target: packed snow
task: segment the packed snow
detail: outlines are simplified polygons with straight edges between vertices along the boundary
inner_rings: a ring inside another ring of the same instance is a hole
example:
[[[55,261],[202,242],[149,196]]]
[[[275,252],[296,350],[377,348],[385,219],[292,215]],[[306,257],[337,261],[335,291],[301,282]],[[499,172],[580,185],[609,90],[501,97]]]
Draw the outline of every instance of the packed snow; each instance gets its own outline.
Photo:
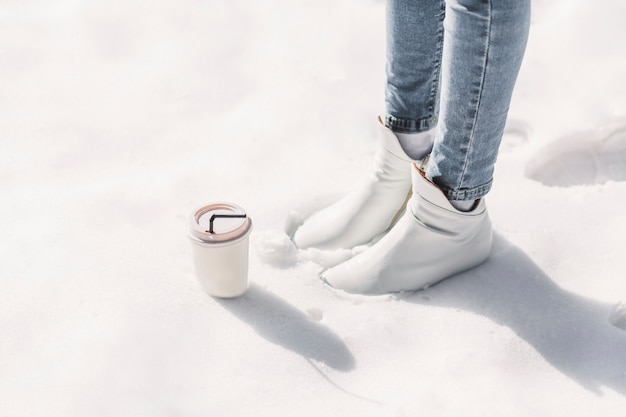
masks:
[[[371,297],[346,294],[323,285],[318,273],[364,249],[337,251],[296,250],[287,236],[304,216],[340,197],[368,168],[376,141],[376,115],[384,111],[384,0],[303,1],[253,0],[3,0],[0,4],[0,234],[0,417],[135,416],[389,416],[585,416],[622,417],[626,411],[626,89],[625,2],[615,1],[534,0],[529,45],[510,110],[493,189],[487,201],[496,234],[491,258],[484,264],[422,291]],[[235,202],[253,218],[250,259],[250,289],[239,299],[217,299],[205,294],[194,276],[185,224],[192,209],[213,201]]]

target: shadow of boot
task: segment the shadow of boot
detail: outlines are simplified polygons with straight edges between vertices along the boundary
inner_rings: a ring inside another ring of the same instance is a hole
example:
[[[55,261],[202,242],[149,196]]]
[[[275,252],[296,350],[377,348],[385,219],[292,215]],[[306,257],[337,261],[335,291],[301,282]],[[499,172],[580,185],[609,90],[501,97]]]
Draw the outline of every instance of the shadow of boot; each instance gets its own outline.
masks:
[[[618,327],[616,319],[611,319],[615,306],[588,299],[563,289],[551,280],[526,254],[496,234],[490,258],[482,265],[432,287],[428,293],[428,301],[424,300],[419,292],[408,295],[404,300],[421,304],[463,309],[488,318],[494,322],[506,326],[527,342],[555,368],[593,392],[600,393],[600,387],[607,387],[626,396],[626,332]]]

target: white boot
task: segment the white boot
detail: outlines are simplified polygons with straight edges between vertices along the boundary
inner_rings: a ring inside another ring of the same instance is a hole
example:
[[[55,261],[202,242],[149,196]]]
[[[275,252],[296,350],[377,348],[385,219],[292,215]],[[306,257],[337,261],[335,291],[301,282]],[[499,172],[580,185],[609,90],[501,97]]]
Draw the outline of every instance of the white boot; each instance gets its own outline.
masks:
[[[382,123],[379,116],[380,136],[379,145],[374,157],[374,162],[367,176],[360,182],[345,197],[307,218],[294,234],[293,240],[299,248],[310,248],[327,249],[350,248],[366,243],[390,228],[403,212],[411,190],[411,164],[413,160],[405,154],[394,133]],[[424,138],[432,143],[432,132],[423,132]]]
[[[437,186],[424,177],[424,173],[414,165],[413,174],[413,195],[403,216],[387,235],[370,248],[351,259],[322,273],[322,279],[334,287],[351,293],[370,294],[379,294],[402,291],[418,290],[482,263],[489,256],[492,238],[491,225],[483,199],[479,199],[474,209],[469,212],[462,212],[455,209]]]

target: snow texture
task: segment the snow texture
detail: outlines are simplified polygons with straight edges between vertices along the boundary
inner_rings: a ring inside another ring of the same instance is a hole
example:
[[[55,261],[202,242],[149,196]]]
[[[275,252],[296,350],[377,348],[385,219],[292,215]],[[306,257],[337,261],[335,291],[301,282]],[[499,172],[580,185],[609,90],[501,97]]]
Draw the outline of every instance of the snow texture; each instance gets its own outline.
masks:
[[[246,0],[7,0],[0,2],[0,142],[0,417],[139,416],[386,416],[593,416],[622,417],[626,408],[626,242],[626,107],[625,2],[614,1],[534,0],[530,42],[517,86],[488,204],[496,235],[490,259],[484,264],[423,291],[368,297],[335,292],[318,279],[320,270],[349,258],[364,248],[342,251],[298,251],[287,237],[306,215],[338,198],[367,170],[375,145],[376,117],[383,109],[384,61],[384,2],[380,0],[310,1]],[[242,297],[225,301],[205,295],[194,277],[184,224],[193,208],[212,201],[229,201],[243,206],[254,221],[250,257],[250,290]]]

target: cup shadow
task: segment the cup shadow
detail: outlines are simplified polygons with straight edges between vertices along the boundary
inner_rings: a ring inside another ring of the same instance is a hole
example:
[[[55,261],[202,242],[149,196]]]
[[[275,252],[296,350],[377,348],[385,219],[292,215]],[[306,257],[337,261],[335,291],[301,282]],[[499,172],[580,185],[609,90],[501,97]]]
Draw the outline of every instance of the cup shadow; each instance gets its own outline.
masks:
[[[554,282],[523,252],[500,236],[496,234],[491,256],[483,265],[445,281],[428,290],[428,299],[424,298],[424,293],[417,292],[403,297],[407,302],[462,309],[488,318],[494,322],[508,327],[527,342],[555,368],[589,390],[601,395],[601,387],[607,387],[626,397],[626,332],[612,325],[608,320],[615,305],[597,302],[562,289]]]
[[[278,296],[256,285],[252,284],[246,293],[239,298],[227,299],[215,298],[219,304],[231,313],[249,325],[262,337],[271,343],[281,346],[300,355],[306,359],[320,362],[334,369],[341,371],[349,371],[355,368],[355,358],[340,337],[326,326],[317,322]]]

